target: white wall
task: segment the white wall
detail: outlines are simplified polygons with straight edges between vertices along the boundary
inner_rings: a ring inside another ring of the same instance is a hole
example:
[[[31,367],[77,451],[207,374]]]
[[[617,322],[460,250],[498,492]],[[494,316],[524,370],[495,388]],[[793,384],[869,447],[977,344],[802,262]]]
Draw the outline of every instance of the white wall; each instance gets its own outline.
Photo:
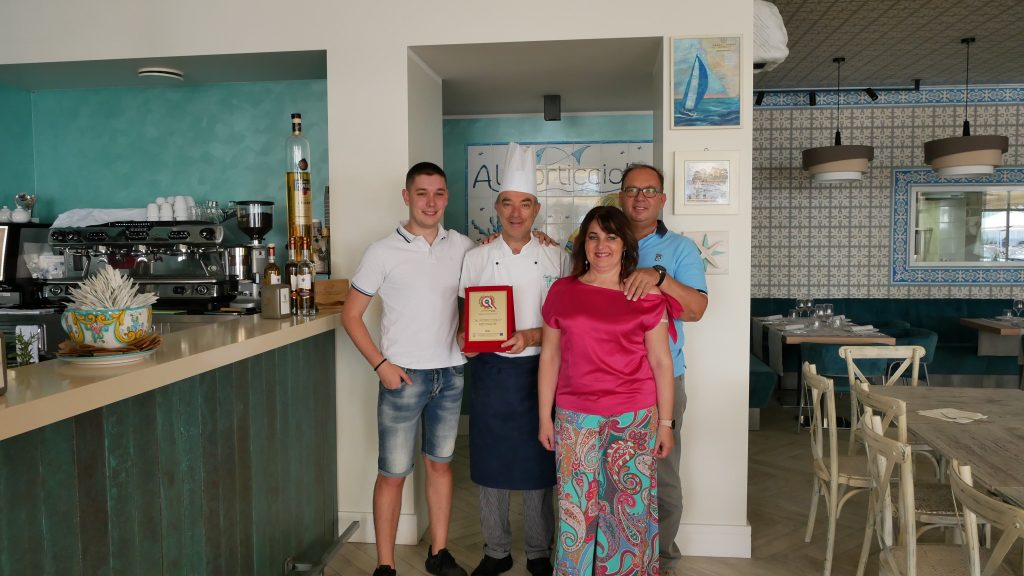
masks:
[[[612,0],[572,0],[557,6],[537,0],[524,0],[500,14],[490,2],[423,3],[410,0],[361,4],[313,0],[296,6],[270,2],[180,0],[174,3],[76,2],[69,0],[6,0],[0,20],[0,63],[325,49],[328,57],[329,152],[333,176],[332,245],[336,275],[350,277],[367,245],[392,229],[405,212],[399,193],[413,151],[441,160],[440,129],[409,124],[425,112],[410,103],[410,80],[420,86],[423,78],[409,72],[407,47],[418,45],[652,36],[743,35],[744,71],[751,68],[752,9],[749,0],[658,0],[632,9]],[[684,429],[686,496],[683,543],[689,554],[749,555],[749,529],[746,525],[746,446],[750,225],[751,102],[745,92],[742,129],[668,131],[663,122],[670,104],[664,98],[655,133],[661,162],[672,182],[672,151],[709,148],[741,151],[741,211],[738,216],[686,217],[666,216],[672,228],[730,231],[731,244],[730,275],[710,278],[711,305],[702,323],[687,328],[688,390],[691,399]],[[375,419],[376,382],[371,369],[342,335],[339,345],[340,506],[347,517],[367,517],[376,462]],[[375,304],[367,317],[376,324],[380,310]],[[749,71],[743,85],[752,86]],[[411,512],[408,498],[403,512]]]

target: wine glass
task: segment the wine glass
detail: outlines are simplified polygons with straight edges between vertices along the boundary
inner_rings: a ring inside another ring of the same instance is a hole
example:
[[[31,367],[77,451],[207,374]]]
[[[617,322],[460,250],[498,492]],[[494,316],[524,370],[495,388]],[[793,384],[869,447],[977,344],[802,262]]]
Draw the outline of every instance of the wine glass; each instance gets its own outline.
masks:
[[[806,298],[804,301],[804,308],[808,317],[814,316],[814,300],[811,298]]]
[[[1019,317],[1024,313],[1024,300],[1018,299],[1013,300],[1012,308],[1015,315]]]

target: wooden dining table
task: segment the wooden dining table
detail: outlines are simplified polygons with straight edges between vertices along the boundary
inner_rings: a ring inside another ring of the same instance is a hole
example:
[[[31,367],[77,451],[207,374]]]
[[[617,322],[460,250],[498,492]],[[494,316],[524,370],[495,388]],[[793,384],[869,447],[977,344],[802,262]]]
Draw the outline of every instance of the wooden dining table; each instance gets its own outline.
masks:
[[[823,325],[813,328],[813,318],[797,318],[795,319],[774,319],[770,321],[755,319],[754,324],[755,330],[764,330],[764,335],[767,340],[768,363],[778,374],[783,375],[783,346],[807,343],[848,345],[861,345],[878,344],[895,345],[895,338],[875,330],[854,331],[856,325],[844,324],[838,327]],[[762,350],[756,336],[754,340],[755,354]]]
[[[1010,318],[960,318],[960,324],[978,330],[978,356],[1018,356],[1021,351],[1021,338],[1024,334],[1024,319]]]
[[[962,465],[971,465],[975,481],[1007,500],[1019,506],[1024,506],[1024,459],[1020,456],[1024,448],[1024,391],[1015,389],[989,388],[876,386],[871,389],[880,394],[904,400],[907,404],[907,425],[910,432],[948,458],[955,459]],[[918,411],[951,408],[984,414],[986,418],[962,424],[922,415]]]

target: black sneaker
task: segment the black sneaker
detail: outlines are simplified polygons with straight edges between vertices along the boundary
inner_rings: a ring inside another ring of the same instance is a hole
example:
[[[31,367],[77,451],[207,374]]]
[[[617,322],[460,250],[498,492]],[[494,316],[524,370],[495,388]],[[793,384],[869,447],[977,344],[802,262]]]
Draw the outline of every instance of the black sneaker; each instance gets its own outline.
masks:
[[[527,562],[527,569],[531,576],[552,576],[553,572],[554,572],[552,563],[548,557],[540,557],[542,558],[528,559]]]
[[[513,565],[513,560],[510,554],[500,559],[489,556],[485,554],[478,565],[471,574],[471,576],[496,576],[511,569]]]
[[[373,573],[373,576],[396,576],[396,570],[389,565],[379,565]]]
[[[431,549],[428,547],[428,556],[425,562],[425,568],[427,572],[435,576],[467,576],[467,572],[457,564],[447,548],[443,548],[437,554],[431,554]]]

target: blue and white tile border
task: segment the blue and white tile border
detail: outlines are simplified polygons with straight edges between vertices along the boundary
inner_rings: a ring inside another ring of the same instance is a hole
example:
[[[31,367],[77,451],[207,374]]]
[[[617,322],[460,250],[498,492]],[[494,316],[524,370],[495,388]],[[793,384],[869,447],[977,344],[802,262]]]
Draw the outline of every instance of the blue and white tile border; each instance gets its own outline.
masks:
[[[878,100],[873,101],[862,91],[847,90],[842,92],[842,107],[851,107],[935,106],[940,105],[963,105],[964,87],[946,86],[944,87],[923,87],[919,90],[892,90],[878,89]],[[1024,85],[992,85],[970,87],[968,102],[973,105],[1005,105],[1024,104]],[[763,102],[753,109],[809,108],[809,89],[800,91],[764,92]],[[835,106],[837,94],[835,90],[816,90],[817,108]]]
[[[977,178],[940,178],[929,168],[893,169],[891,263],[891,283],[901,285],[930,284],[959,285],[972,284],[1002,285],[1024,283],[1024,268],[1017,266],[998,267],[994,266],[973,268],[963,267],[921,266],[910,267],[910,231],[911,187],[917,184],[949,185],[970,184],[1021,185],[1024,181],[1024,168],[998,168],[992,176]]]

